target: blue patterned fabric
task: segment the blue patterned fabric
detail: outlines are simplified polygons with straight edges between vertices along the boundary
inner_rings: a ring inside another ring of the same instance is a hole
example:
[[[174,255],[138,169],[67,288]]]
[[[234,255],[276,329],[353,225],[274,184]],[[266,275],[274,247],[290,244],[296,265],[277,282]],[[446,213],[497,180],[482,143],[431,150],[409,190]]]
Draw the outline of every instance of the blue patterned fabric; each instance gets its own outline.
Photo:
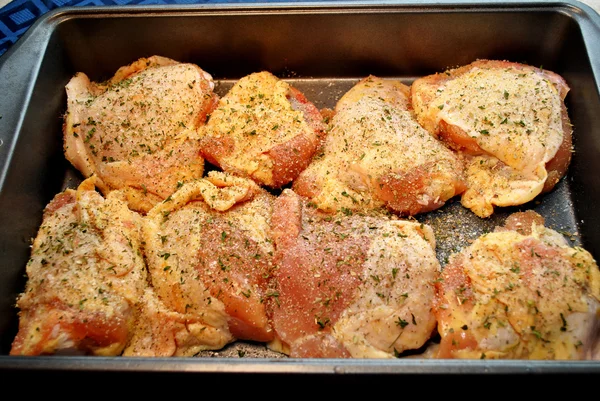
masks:
[[[6,52],[27,30],[35,21],[38,18],[47,12],[60,7],[84,6],[121,5],[148,5],[189,4],[224,3],[263,2],[274,2],[278,0],[15,0],[0,9],[0,56]],[[286,0],[289,2],[297,2],[302,0]]]

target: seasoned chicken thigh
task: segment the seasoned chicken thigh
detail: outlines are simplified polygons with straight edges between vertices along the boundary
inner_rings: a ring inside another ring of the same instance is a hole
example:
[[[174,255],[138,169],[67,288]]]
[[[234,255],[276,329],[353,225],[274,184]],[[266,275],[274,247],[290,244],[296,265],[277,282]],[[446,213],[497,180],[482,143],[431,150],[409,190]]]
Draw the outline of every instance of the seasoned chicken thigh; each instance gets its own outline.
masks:
[[[552,72],[521,64],[494,60],[479,60],[468,65],[418,79],[411,86],[412,104],[418,120],[427,130],[441,139],[465,157],[467,189],[462,196],[462,204],[482,218],[492,215],[495,206],[511,206],[524,204],[542,193],[550,191],[564,175],[570,162],[572,129],[564,101],[569,89],[564,79]]]
[[[219,349],[232,340],[230,336],[222,331],[222,328],[211,325],[200,315],[175,311],[163,302],[157,294],[154,288],[149,287],[145,291],[139,305],[139,309],[132,332],[132,337],[121,355],[128,357],[150,357],[193,356],[202,350],[211,349]]]
[[[479,238],[468,247],[453,256],[443,270],[442,279],[437,284],[435,308],[440,336],[439,358],[546,359],[556,360],[597,358],[600,335],[600,274],[597,263],[589,253],[580,247],[570,247],[559,233],[544,226],[542,217],[533,211],[512,214],[507,220],[506,226]]]
[[[414,215],[439,208],[449,199],[462,192],[465,187],[462,174],[463,166],[455,155],[419,125],[408,110],[408,87],[400,82],[369,76],[350,89],[337,103],[323,150],[293,184],[293,189],[299,194],[310,199],[319,209],[329,212],[344,210],[370,210],[386,208],[402,215]]]
[[[423,346],[435,330],[436,320],[432,310],[434,283],[440,273],[440,266],[435,254],[435,242],[431,228],[425,225],[382,216],[348,215],[333,215],[318,211],[290,189],[285,189],[275,202],[272,223],[276,248],[273,297],[268,298],[276,337],[268,346],[293,357],[334,358],[392,358],[407,350],[415,350]]]
[[[211,76],[194,64],[182,63],[163,57],[155,56],[138,60],[128,66],[120,68],[112,79],[104,83],[94,83],[83,73],[76,74],[67,85],[68,107],[64,121],[64,148],[66,157],[86,178],[94,174],[98,177],[97,184],[104,194],[119,188],[126,193],[130,208],[146,213],[157,202],[166,198],[176,190],[178,183],[201,177],[204,171],[204,161],[199,154],[199,144],[196,137],[196,129],[203,124],[219,99],[213,92],[214,84]]]
[[[110,193],[105,200],[95,189],[93,177],[82,182],[77,190],[68,189],[58,195],[46,206],[42,223],[32,246],[31,257],[27,265],[27,285],[17,302],[19,310],[19,329],[10,351],[10,355],[87,354],[108,356],[119,355],[130,339],[138,305],[142,295],[147,287],[146,270],[141,250],[141,217],[127,207],[123,194],[117,191]]]
[[[186,340],[177,342],[177,346],[160,347],[174,355],[192,355],[202,350],[218,349],[237,339],[266,342],[274,338],[265,307],[265,299],[268,295],[268,280],[272,267],[273,246],[270,235],[270,222],[273,197],[251,180],[212,170],[206,178],[185,184],[170,197],[155,206],[144,219],[144,233],[146,256],[151,279],[158,301],[148,305],[145,316],[168,316],[169,323],[178,326],[184,320],[189,327],[189,332],[177,330]],[[148,335],[160,337],[160,333],[146,324]]]
[[[207,125],[198,130],[202,140],[202,155],[210,162],[218,166],[224,171],[254,179],[258,184],[274,188],[279,188],[294,180],[309,163],[321,142],[325,127],[319,110],[298,90],[286,82],[279,79],[269,72],[263,71],[246,76],[239,80],[220,101],[217,108],[211,115]]]

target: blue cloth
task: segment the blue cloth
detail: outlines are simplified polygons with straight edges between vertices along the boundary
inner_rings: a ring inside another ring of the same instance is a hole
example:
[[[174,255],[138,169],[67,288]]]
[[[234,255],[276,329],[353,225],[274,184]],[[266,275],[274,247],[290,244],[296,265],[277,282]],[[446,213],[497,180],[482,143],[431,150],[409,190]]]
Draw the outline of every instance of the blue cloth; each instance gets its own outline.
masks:
[[[39,17],[51,10],[61,7],[86,6],[134,5],[144,5],[193,4],[220,3],[263,2],[273,2],[276,0],[162,0],[15,0],[0,9],[0,56],[6,52],[27,30]],[[301,1],[299,0],[286,0],[289,1]]]

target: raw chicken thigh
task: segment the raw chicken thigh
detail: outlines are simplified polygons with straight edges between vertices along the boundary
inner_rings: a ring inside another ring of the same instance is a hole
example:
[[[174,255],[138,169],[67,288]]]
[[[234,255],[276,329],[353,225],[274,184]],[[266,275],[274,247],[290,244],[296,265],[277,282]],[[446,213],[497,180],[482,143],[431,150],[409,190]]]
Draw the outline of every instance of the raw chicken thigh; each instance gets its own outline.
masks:
[[[435,254],[435,242],[431,228],[425,225],[382,216],[344,215],[332,215],[318,211],[290,189],[285,189],[275,203],[272,221],[276,249],[273,291],[277,296],[269,298],[276,338],[268,346],[293,357],[334,358],[393,358],[405,351],[418,349],[426,343],[435,330],[436,320],[432,310],[434,283],[440,273],[440,266]]]
[[[212,170],[206,178],[185,184],[179,190],[149,211],[144,220],[144,235],[146,255],[151,281],[157,297],[147,294],[152,303],[147,306],[144,325],[149,336],[168,339],[171,343],[149,351],[140,346],[144,338],[139,338],[136,352],[157,352],[156,349],[163,349],[174,355],[192,355],[203,350],[220,348],[237,339],[266,342],[274,338],[265,307],[268,294],[268,281],[272,268],[273,245],[270,236],[270,222],[273,197],[251,180]],[[172,344],[173,333],[160,333],[161,326],[152,327],[152,316],[168,316],[168,320],[185,340]],[[189,322],[189,333],[182,331],[180,325],[183,320]]]
[[[321,210],[331,212],[346,210],[370,210],[386,208],[402,215],[414,215],[439,208],[448,200],[463,191],[465,187],[462,174],[463,166],[455,155],[419,125],[408,110],[409,103],[408,98],[409,88],[400,82],[369,76],[350,89],[337,103],[323,150],[293,184],[293,188],[298,194],[308,198]]]
[[[105,200],[95,189],[93,177],[82,182],[77,190],[68,189],[60,193],[46,206],[42,223],[32,246],[31,257],[27,265],[27,282],[25,290],[16,301],[19,310],[19,330],[12,345],[10,355],[77,354],[86,354],[108,356],[120,355],[132,335],[138,304],[147,286],[147,275],[141,248],[141,217],[127,207],[123,194],[118,191],[111,192]]]
[[[207,160],[227,172],[251,178],[261,185],[273,188],[280,188],[295,179],[302,170],[307,166],[322,140],[325,127],[319,110],[298,90],[286,82],[279,79],[269,72],[264,71],[246,76],[239,80],[220,101],[216,110],[212,113],[206,126],[199,129],[199,134],[202,138],[202,154]]]
[[[590,359],[598,356],[600,317],[600,274],[597,263],[589,253],[580,247],[571,247],[559,233],[544,226],[544,219],[533,211],[512,214],[503,227],[482,236],[465,249],[453,256],[443,270],[442,279],[438,282],[435,308],[441,340],[438,358],[536,359],[553,360]]]
[[[213,92],[214,84],[211,76],[194,64],[177,62],[168,58],[153,56],[120,68],[112,79],[105,83],[94,83],[83,73],[76,74],[67,85],[68,107],[64,120],[64,148],[66,158],[86,177],[93,175],[98,176],[97,184],[104,194],[119,188],[126,193],[130,207],[135,210],[146,212],[156,203],[166,198],[177,189],[178,183],[201,177],[204,171],[204,161],[199,154],[199,144],[196,137],[196,129],[203,124],[219,99]]]
[[[412,105],[418,120],[427,130],[441,139],[465,157],[467,189],[462,196],[462,204],[481,217],[488,217],[494,212],[494,206],[511,206],[524,204],[542,193],[550,191],[564,175],[570,162],[572,129],[564,100],[570,89],[563,78],[552,72],[521,64],[494,60],[479,60],[468,65],[418,79],[411,86]]]

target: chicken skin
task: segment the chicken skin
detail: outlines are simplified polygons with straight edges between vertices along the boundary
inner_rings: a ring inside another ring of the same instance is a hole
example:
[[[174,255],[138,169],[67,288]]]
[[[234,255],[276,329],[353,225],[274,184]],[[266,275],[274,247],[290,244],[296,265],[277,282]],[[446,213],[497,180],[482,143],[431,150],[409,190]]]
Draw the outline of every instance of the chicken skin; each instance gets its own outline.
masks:
[[[170,197],[155,206],[144,219],[144,236],[147,261],[152,284],[158,300],[149,305],[144,316],[167,316],[170,323],[185,341],[177,341],[175,347],[169,338],[174,338],[173,331],[165,333],[152,328],[152,322],[145,324],[149,336],[166,339],[172,343],[149,350],[138,345],[139,352],[155,352],[166,350],[172,355],[192,355],[200,351],[218,349],[235,340],[270,341],[273,335],[265,307],[265,299],[268,295],[268,280],[272,266],[273,245],[270,236],[270,221],[273,196],[249,179],[237,177],[221,172],[211,171],[206,178],[185,184]],[[189,332],[182,331],[181,322],[187,322]],[[139,344],[146,340],[140,339]]]
[[[42,224],[32,246],[31,257],[27,265],[27,283],[24,291],[17,300],[19,310],[19,329],[10,351],[11,355],[81,354],[108,356],[120,355],[131,337],[138,304],[147,285],[146,270],[141,250],[141,217],[129,209],[122,193],[118,191],[111,192],[105,199],[95,190],[94,179],[90,178],[82,182],[77,190],[68,189],[57,195],[45,208]]]
[[[124,191],[132,209],[145,213],[156,203],[166,198],[176,190],[178,183],[201,177],[204,171],[204,161],[199,154],[199,144],[196,137],[196,129],[203,124],[219,98],[213,93],[214,83],[211,76],[194,64],[177,62],[167,58],[154,56],[141,59],[118,70],[113,78],[104,83],[94,83],[83,73],[76,74],[67,85],[68,107],[63,124],[65,157],[86,177],[96,175],[99,179],[95,182],[104,194],[116,189]]]
[[[135,324],[132,330],[132,337],[121,356],[130,357],[182,357],[193,356],[200,351],[208,349],[219,349],[232,340],[230,336],[222,331],[222,328],[213,326],[207,323],[205,319],[201,316],[184,312],[179,312],[172,309],[160,299],[154,288],[148,287],[145,291],[140,302]]]
[[[478,60],[468,65],[441,73],[419,78],[411,86],[412,106],[420,124],[464,156],[466,167],[467,190],[462,194],[462,204],[482,218],[488,217],[494,212],[494,206],[512,206],[524,204],[540,194],[552,190],[566,172],[571,159],[572,129],[564,100],[570,89],[564,79],[553,72],[517,63],[492,60]]]
[[[275,202],[272,223],[276,248],[273,290],[275,296],[268,298],[276,337],[269,345],[271,349],[285,353],[292,357],[329,358],[393,358],[405,351],[417,349],[424,345],[436,329],[436,320],[432,310],[434,283],[440,273],[440,266],[435,254],[435,242],[431,228],[416,222],[403,221],[392,217],[358,215],[331,215],[317,210],[290,189],[285,189]]]
[[[208,161],[227,172],[253,179],[260,185],[272,188],[280,188],[294,180],[309,163],[321,142],[325,128],[320,112],[302,93],[292,86],[268,72],[264,71],[247,75],[239,80],[220,101],[216,110],[212,113],[206,126],[199,129],[202,145],[202,156]]]
[[[308,198],[321,210],[328,212],[337,212],[341,210],[373,210],[385,208],[401,215],[409,216],[434,210],[444,205],[446,201],[462,192],[465,186],[462,174],[463,166],[457,157],[440,142],[418,125],[408,109],[408,87],[398,81],[369,76],[350,89],[337,103],[323,149],[300,175],[293,185],[294,192]]]
[[[581,247],[570,247],[559,233],[543,226],[544,219],[534,211],[511,214],[504,226],[480,237],[467,248],[452,256],[443,270],[442,279],[436,285],[435,311],[441,338],[438,357],[445,358],[568,360],[591,359],[598,356],[600,303],[600,273],[593,257]]]

